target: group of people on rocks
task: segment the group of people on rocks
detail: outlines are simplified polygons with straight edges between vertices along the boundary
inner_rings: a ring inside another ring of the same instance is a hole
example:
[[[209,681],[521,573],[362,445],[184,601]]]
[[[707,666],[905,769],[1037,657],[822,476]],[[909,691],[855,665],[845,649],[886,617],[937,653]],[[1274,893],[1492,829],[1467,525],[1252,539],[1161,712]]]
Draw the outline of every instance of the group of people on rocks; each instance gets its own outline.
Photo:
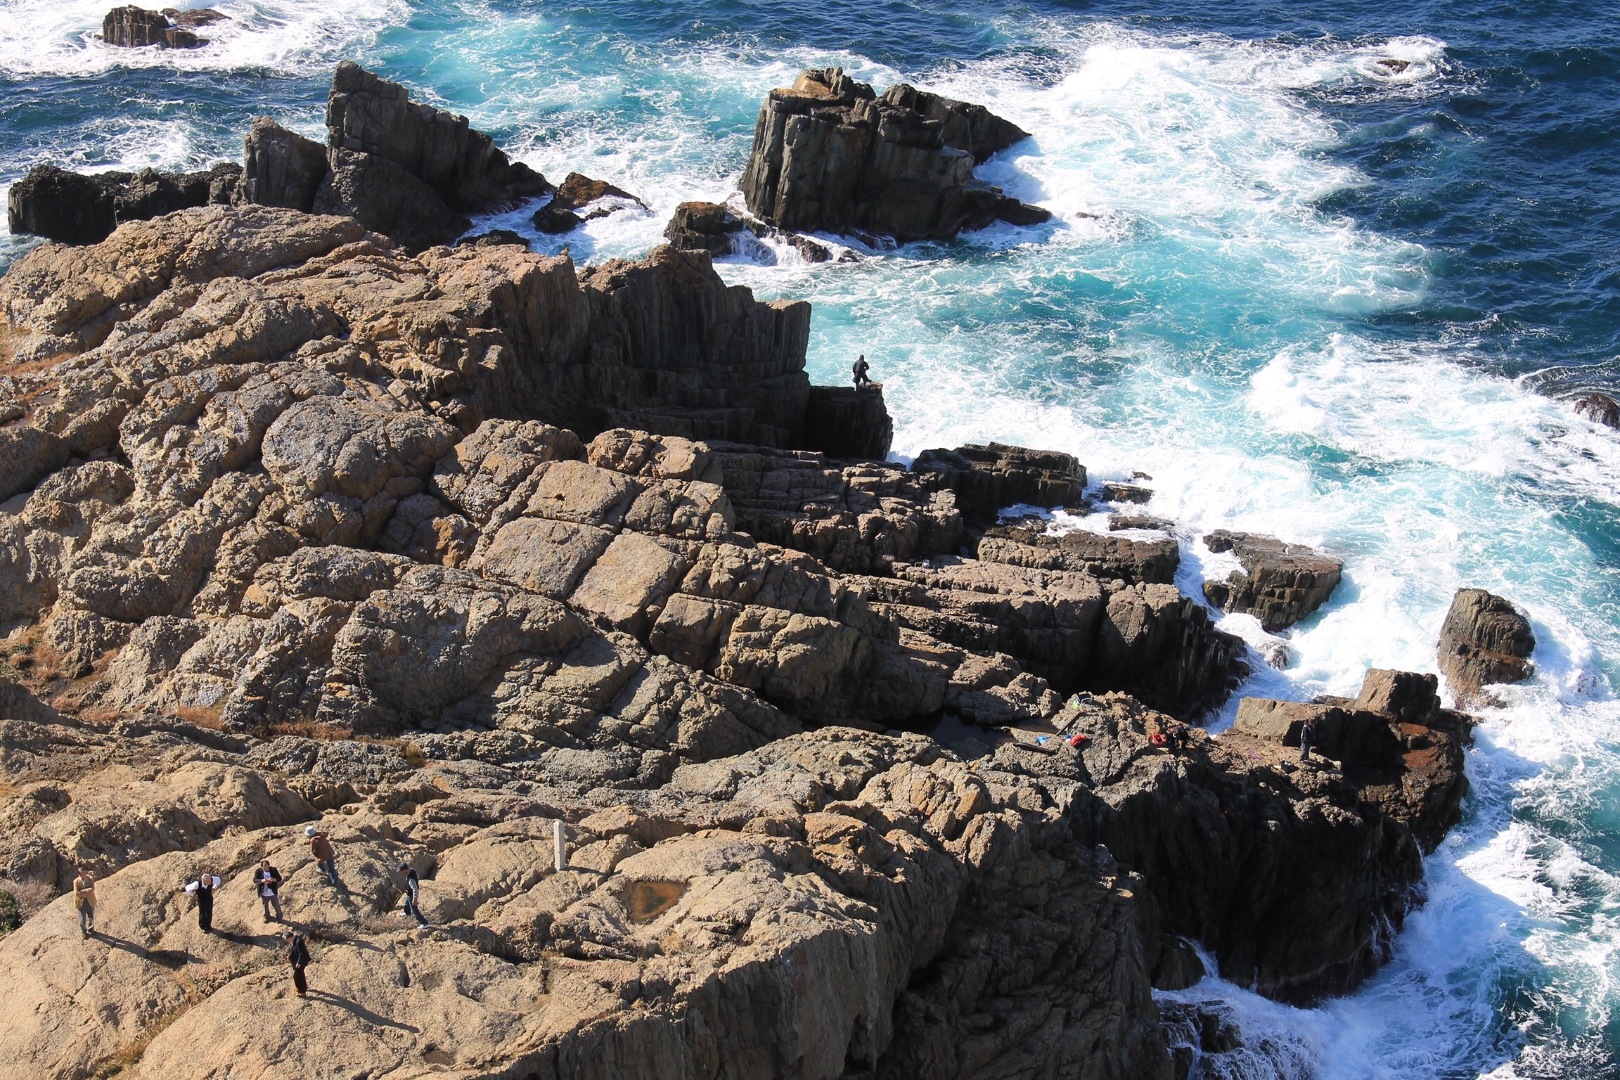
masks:
[[[253,872],[250,881],[261,904],[264,923],[285,922],[280,897],[283,876],[268,858],[263,858]],[[78,913],[82,939],[98,935],[95,927],[96,895],[95,880],[89,863],[79,863],[71,888],[75,909]],[[213,906],[215,893],[222,885],[222,877],[207,870],[201,870],[181,888],[195,903],[199,929],[205,934],[213,935]],[[308,991],[305,969],[311,960],[308,942],[301,932],[289,927],[280,933],[297,996],[306,997]],[[329,833],[309,824],[304,831],[311,855],[334,889],[343,889],[336,868],[336,851]],[[422,927],[431,925],[420,910],[420,876],[410,864],[401,862],[397,868],[404,900],[403,911]]]

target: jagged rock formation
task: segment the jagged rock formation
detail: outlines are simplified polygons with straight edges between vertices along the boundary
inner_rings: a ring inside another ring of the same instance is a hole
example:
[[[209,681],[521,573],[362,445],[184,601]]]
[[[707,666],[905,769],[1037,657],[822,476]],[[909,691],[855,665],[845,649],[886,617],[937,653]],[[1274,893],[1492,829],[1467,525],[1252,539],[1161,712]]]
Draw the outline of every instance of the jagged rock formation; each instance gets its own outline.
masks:
[[[268,117],[261,117],[254,120],[244,142],[243,174],[239,190],[242,203],[310,211],[328,169],[326,148],[321,144],[287,130]]]
[[[189,173],[166,173],[146,168],[137,173],[117,172],[79,174],[50,165],[36,166],[10,188],[8,195],[8,226],[13,233],[30,233],[69,243],[94,243],[106,238],[121,222],[146,219],[185,208],[233,202],[242,169],[232,164],[219,164],[208,170]]]
[[[743,219],[720,204],[705,202],[684,202],[677,207],[663,234],[679,250],[707,251],[711,256],[723,256],[735,252],[735,237],[746,228]]]
[[[1535,646],[1534,634],[1526,617],[1507,601],[1484,590],[1464,588],[1456,593],[1441,630],[1438,648],[1439,667],[1453,693],[1465,704],[1478,698],[1487,684],[1522,682],[1531,676],[1535,667],[1529,660]]]
[[[861,232],[891,236],[902,241],[951,238],[961,231],[982,228],[999,219],[1022,225],[1048,220],[1049,212],[1020,202],[973,178],[973,166],[1028,135],[979,107],[896,85],[878,97],[871,88],[833,69],[803,71],[792,88],[773,89],[761,109],[751,153],[741,184],[749,212],[774,227],[794,231]]]
[[[502,242],[405,254],[352,219],[249,205],[195,209],[124,226],[98,246],[36,248],[0,280],[0,458],[21,467],[0,473],[0,613],[13,680],[0,677],[0,861],[10,886],[49,895],[82,859],[100,872],[99,941],[79,940],[67,897],[48,901],[0,944],[0,967],[18,973],[0,1010],[0,1058],[33,1076],[82,1078],[123,1065],[130,1076],[404,1074],[430,1067],[467,1075],[660,1076],[719,1072],[800,1077],[1047,1074],[1054,1066],[1105,1079],[1175,1075],[1149,983],[1186,984],[1185,933],[1216,947],[1225,971],[1278,997],[1347,987],[1378,959],[1364,930],[1400,916],[1418,870],[1411,807],[1437,822],[1450,758],[1365,781],[1287,773],[1259,739],[1168,754],[1149,741],[1172,721],[1119,694],[1062,703],[1071,688],[1136,689],[1189,715],[1224,696],[1236,655],[1174,586],[1154,582],[1166,552],[1107,536],[1108,554],[1022,526],[973,535],[954,489],[1066,499],[1081,467],[1057,455],[958,451],[955,471],[833,460],[805,448],[815,398],[803,374],[808,305],[760,303],[717,279],[705,255],[668,250],[587,272]],[[268,854],[286,876],[286,916],[313,936],[312,1001],[293,1000],[244,875]],[[931,726],[945,711],[989,725],[1085,731],[1084,749],[989,730],[970,760],[895,728]],[[199,932],[176,887],[205,867],[226,878],[211,937]],[[345,890],[321,883],[297,827],[318,817],[335,831]],[[402,859],[421,872],[432,931],[410,929],[394,915]],[[1410,686],[1392,684],[1377,710],[1432,725]],[[551,820],[571,823],[569,867],[550,870]],[[303,1039],[295,1007],[324,1010],[322,1039]]]
[[[178,209],[214,203],[242,203],[353,217],[368,230],[387,236],[413,253],[453,241],[471,226],[467,215],[501,209],[552,190],[543,176],[523,164],[511,162],[489,136],[470,128],[466,118],[411,101],[406,89],[345,60],[336,70],[327,105],[327,146],[285,130],[268,117],[256,120],[244,141],[244,166],[221,164],[202,174],[75,174],[48,166],[38,167],[11,189],[8,202],[10,229],[70,243],[95,243],[105,238],[120,222],[151,219]],[[597,182],[578,176],[571,197],[587,195]]]
[[[1233,571],[1225,581],[1207,581],[1204,585],[1205,598],[1213,605],[1230,612],[1245,612],[1257,616],[1266,632],[1275,632],[1297,623],[1327,602],[1342,577],[1343,563],[1303,545],[1285,543],[1272,537],[1217,529],[1204,537],[1205,546],[1214,553],[1231,552],[1239,561],[1241,569]]]
[[[113,9],[104,17],[102,38],[107,44],[120,47],[139,47],[156,46],[176,48],[195,48],[208,44],[207,39],[199,38],[194,28],[215,24],[228,18],[214,9],[164,9],[160,12],[143,9],[133,4]]]
[[[568,232],[589,220],[603,217],[622,209],[639,208],[644,212],[650,210],[643,201],[628,192],[604,181],[594,179],[575,172],[568,175],[550,200],[534,214],[532,222],[539,231],[550,233]]]

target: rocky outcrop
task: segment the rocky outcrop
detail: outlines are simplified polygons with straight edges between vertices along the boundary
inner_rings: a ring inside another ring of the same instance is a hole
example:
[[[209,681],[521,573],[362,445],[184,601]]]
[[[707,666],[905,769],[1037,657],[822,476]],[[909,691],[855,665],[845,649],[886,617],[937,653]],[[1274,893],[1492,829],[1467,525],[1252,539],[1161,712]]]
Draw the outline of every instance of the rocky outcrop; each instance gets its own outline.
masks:
[[[1464,588],[1456,593],[1441,630],[1438,648],[1439,667],[1454,695],[1464,704],[1480,698],[1486,685],[1522,682],[1530,677],[1535,668],[1529,659],[1535,647],[1535,638],[1527,618],[1509,602],[1484,590]]]
[[[912,471],[937,475],[943,484],[955,493],[959,505],[968,522],[979,528],[995,523],[999,512],[1018,504],[1049,508],[1079,506],[1086,483],[1086,470],[1072,455],[993,443],[923,451],[913,462]]]
[[[704,202],[686,202],[679,205],[663,233],[672,246],[680,250],[703,251],[717,257],[732,253],[735,249],[735,238],[746,228],[743,219],[720,204]]]
[[[1282,746],[1299,747],[1301,730],[1308,717],[1316,720],[1313,752],[1339,764],[1344,780],[1356,787],[1358,800],[1405,824],[1425,851],[1432,850],[1461,817],[1461,802],[1468,790],[1463,757],[1473,720],[1464,714],[1441,709],[1434,675],[1370,669],[1355,699],[1324,698],[1313,704],[1244,699],[1240,704],[1233,731]]]
[[[1449,756],[1413,766],[1440,727],[1428,685],[1389,680],[1340,709],[1391,714],[1404,773],[1287,772],[1278,746],[1247,735],[1169,755],[1150,741],[1172,721],[1128,697],[1063,694],[1129,689],[1190,716],[1226,695],[1236,646],[1173,586],[1111,574],[1032,529],[1001,541],[1027,561],[976,559],[947,474],[880,461],[838,461],[807,449],[806,304],[761,304],[715,277],[707,256],[670,250],[586,272],[504,242],[406,253],[349,218],[249,205],[195,209],[123,226],[101,245],[34,249],[1,280],[0,432],[27,471],[0,517],[0,614],[12,678],[0,679],[0,864],[30,917],[0,943],[0,967],[19,973],[0,1007],[0,1057],[31,1076],[359,1073],[652,1077],[717,1072],[800,1077],[1042,1074],[1056,1067],[1105,1079],[1175,1075],[1150,985],[1193,978],[1181,934],[1205,942],[1229,974],[1274,995],[1298,999],[1348,985],[1378,960],[1377,931],[1404,912],[1419,865],[1411,820],[1441,821]],[[285,918],[311,936],[313,997],[297,1003],[244,875],[265,856],[282,870]],[[49,897],[76,858],[99,868],[98,941],[79,939],[67,897]],[[204,868],[227,878],[206,936],[176,886]],[[997,728],[960,755],[919,734],[947,713]],[[300,826],[319,818],[337,839],[340,888],[312,865]],[[427,930],[397,917],[402,860],[422,875]],[[296,1007],[329,1020],[321,1040],[286,1039]],[[553,822],[568,826],[567,865],[552,867]],[[1003,469],[1002,492],[1049,482]],[[1058,728],[1091,736],[1082,750],[1053,739]],[[744,431],[749,445],[693,436]],[[1079,465],[1052,457],[1060,485]]]
[[[1421,872],[1420,853],[1406,826],[1358,803],[1356,786],[1322,770],[1287,770],[1286,755],[1245,734],[1230,734],[1214,740],[1194,738],[1188,751],[1155,749],[1150,740],[1164,722],[1127,699],[1107,698],[1081,711],[1075,726],[1091,737],[1083,758],[1095,788],[1086,808],[1075,808],[1075,832],[1082,842],[1105,844],[1122,866],[1141,875],[1154,898],[1163,930],[1201,942],[1217,956],[1222,976],[1280,999],[1303,1003],[1352,989],[1387,956],[1387,927],[1399,924]]]
[[[637,208],[645,212],[649,209],[640,199],[624,190],[604,181],[593,179],[576,172],[569,173],[550,200],[533,215],[532,222],[539,231],[549,233],[567,232],[589,220],[604,217],[622,209]]]
[[[897,85],[878,97],[871,88],[833,69],[803,71],[792,88],[772,90],[761,110],[750,158],[741,183],[749,213],[783,230],[883,234],[900,240],[943,239],[1002,220],[1022,225],[1047,220],[1049,212],[1015,200],[972,176],[975,164],[1026,136],[1021,130],[977,107]]]
[[[101,37],[107,44],[120,47],[137,47],[158,46],[176,48],[196,48],[209,43],[195,33],[195,29],[225,20],[226,16],[212,9],[199,9],[151,11],[132,5],[111,9],[104,18]]]
[[[475,213],[512,205],[550,189],[543,176],[521,163],[511,162],[490,137],[471,128],[466,118],[411,101],[405,87],[376,76],[351,61],[343,61],[336,70],[327,104],[328,148],[341,150],[385,160],[429,186],[453,211]]]
[[[1343,563],[1303,545],[1285,543],[1272,537],[1217,529],[1204,537],[1205,547],[1216,553],[1230,552],[1241,564],[1223,581],[1207,581],[1204,585],[1205,598],[1213,605],[1230,612],[1244,612],[1257,616],[1266,632],[1275,632],[1297,623],[1326,603],[1341,579]]]
[[[288,208],[309,212],[328,169],[326,148],[322,144],[287,130],[268,117],[260,117],[254,121],[244,141],[244,162],[238,202]]]
[[[1049,533],[1043,521],[988,527],[977,545],[978,557],[990,561],[1044,569],[1077,571],[1102,580],[1119,582],[1125,585],[1167,585],[1173,582],[1180,560],[1178,543],[1171,537],[1141,540],[1075,529],[1059,533]]]
[[[190,173],[166,173],[146,168],[137,173],[115,172],[79,174],[48,165],[37,166],[10,188],[8,195],[8,226],[13,233],[30,233],[67,243],[94,243],[106,238],[121,222],[147,219],[180,209],[213,204],[229,204],[234,200],[241,169],[233,164],[220,164],[208,170]]]

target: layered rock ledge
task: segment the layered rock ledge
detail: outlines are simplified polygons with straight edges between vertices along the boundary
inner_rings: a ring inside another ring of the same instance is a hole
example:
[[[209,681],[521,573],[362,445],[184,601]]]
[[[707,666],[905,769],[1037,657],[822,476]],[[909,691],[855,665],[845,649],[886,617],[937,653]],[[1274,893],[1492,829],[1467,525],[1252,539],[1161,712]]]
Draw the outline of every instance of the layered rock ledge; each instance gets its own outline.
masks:
[[[1198,977],[1186,936],[1210,945],[1228,976],[1290,1001],[1345,990],[1371,969],[1462,789],[1456,727],[1400,679],[1342,713],[1377,717],[1404,753],[1290,770],[1283,732],[1164,744],[1187,721],[1229,693],[1242,648],[1173,584],[1175,545],[992,524],[985,508],[1002,497],[1062,505],[1086,476],[1072,456],[987,446],[936,452],[910,470],[881,460],[888,438],[823,447],[837,399],[804,377],[809,305],[762,302],[718,280],[706,255],[667,250],[582,271],[507,243],[407,252],[352,219],[250,205],[193,209],[122,226],[100,245],[36,248],[0,280],[0,606],[9,672],[0,681],[0,864],[30,917],[0,942],[0,968],[15,974],[0,1031],[0,1059],[44,1077],[244,1075],[662,1076],[720,1072],[797,1077],[1041,1076],[1058,1066],[1098,1078],[1180,1076],[1152,990]],[[314,1000],[293,999],[245,876],[266,855],[286,874],[286,918],[312,935]],[[81,860],[100,876],[99,939],[81,941],[63,885]],[[175,889],[204,868],[228,880],[207,936]],[[298,827],[319,820],[334,832],[345,888],[322,883]],[[395,914],[402,860],[418,869],[432,929],[417,931]],[[945,716],[984,724],[965,741],[925,737]],[[565,867],[552,867],[552,822],[572,836]]]

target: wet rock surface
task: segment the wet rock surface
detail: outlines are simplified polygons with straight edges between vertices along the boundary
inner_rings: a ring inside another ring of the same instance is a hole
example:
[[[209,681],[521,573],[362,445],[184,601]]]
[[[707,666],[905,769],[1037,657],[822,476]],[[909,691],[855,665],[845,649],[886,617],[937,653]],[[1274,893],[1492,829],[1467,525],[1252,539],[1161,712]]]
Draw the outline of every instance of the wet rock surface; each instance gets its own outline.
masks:
[[[1215,529],[1204,538],[1205,547],[1216,553],[1229,552],[1237,558],[1242,568],[1234,571],[1223,581],[1207,581],[1203,593],[1212,605],[1231,611],[1254,614],[1268,633],[1283,629],[1303,619],[1327,602],[1342,577],[1343,562],[1302,545],[1286,543],[1273,537]]]
[[[1439,666],[1450,688],[1460,701],[1466,703],[1480,697],[1486,685],[1523,682],[1533,674],[1534,666],[1529,659],[1535,649],[1535,637],[1527,618],[1507,600],[1481,589],[1458,589],[1442,628],[1438,646]]]
[[[670,250],[585,271],[505,242],[409,253],[350,218],[246,205],[207,207],[124,225],[101,245],[35,249],[1,279],[0,455],[21,464],[0,519],[0,601],[8,670],[0,675],[0,869],[29,900],[27,922],[0,941],[0,967],[18,974],[1,1009],[0,1057],[32,1076],[87,1077],[123,1061],[128,1076],[391,1074],[659,1076],[716,1072],[796,1077],[1047,1074],[1054,1063],[1098,1077],[1172,1077],[1174,1064],[1150,985],[1195,978],[1177,934],[1211,947],[1227,975],[1292,1001],[1347,988],[1371,968],[1458,796],[1461,720],[1436,708],[1433,679],[1392,675],[1331,710],[1380,716],[1383,740],[1342,738],[1343,770],[1290,768],[1280,740],[1245,733],[1172,752],[1154,742],[1176,722],[1123,690],[1189,719],[1228,695],[1238,646],[1162,576],[1175,547],[1102,534],[1078,543],[1026,525],[979,531],[994,500],[1065,502],[1085,481],[1073,457],[961,447],[932,470],[815,451],[817,397],[804,374],[809,305],[761,302],[715,277],[707,255]],[[295,999],[247,874],[265,856],[282,870],[284,917],[311,936],[311,999]],[[98,871],[98,940],[81,940],[63,883],[77,860]],[[961,755],[918,733],[947,714],[988,725],[978,749]],[[206,936],[178,884],[208,868],[226,879]],[[342,887],[324,882],[301,832],[318,821],[334,835]],[[421,874],[427,930],[399,916],[402,860]],[[551,861],[555,820],[570,836],[565,868]],[[295,1037],[316,1009],[322,1039]]]
[[[1028,135],[978,106],[942,98],[901,84],[879,95],[838,68],[804,70],[791,88],[773,89],[761,109],[750,158],[740,184],[751,215],[784,230],[882,234],[899,240],[944,239],[1000,220],[1030,225],[1050,218],[1048,212],[1012,198],[973,177],[974,166]]]

